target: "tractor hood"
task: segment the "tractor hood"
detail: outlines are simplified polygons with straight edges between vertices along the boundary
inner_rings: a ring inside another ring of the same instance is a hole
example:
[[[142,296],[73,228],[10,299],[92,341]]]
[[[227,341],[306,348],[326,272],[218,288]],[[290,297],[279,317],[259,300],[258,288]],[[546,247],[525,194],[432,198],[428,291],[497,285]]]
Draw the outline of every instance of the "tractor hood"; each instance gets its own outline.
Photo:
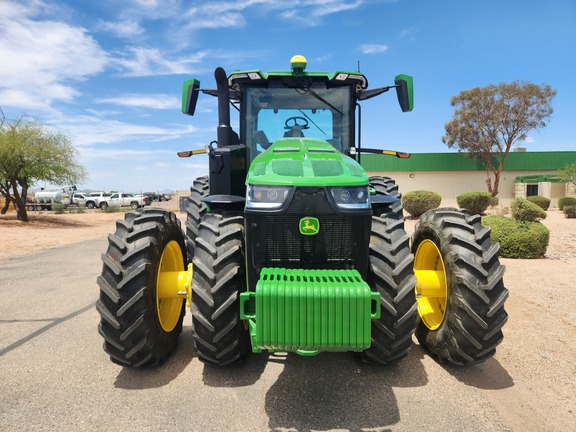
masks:
[[[303,186],[360,186],[368,184],[368,176],[360,165],[353,159],[338,152],[332,145],[322,140],[307,138],[283,138],[275,141],[270,148],[256,157],[249,168],[246,183],[254,185]]]

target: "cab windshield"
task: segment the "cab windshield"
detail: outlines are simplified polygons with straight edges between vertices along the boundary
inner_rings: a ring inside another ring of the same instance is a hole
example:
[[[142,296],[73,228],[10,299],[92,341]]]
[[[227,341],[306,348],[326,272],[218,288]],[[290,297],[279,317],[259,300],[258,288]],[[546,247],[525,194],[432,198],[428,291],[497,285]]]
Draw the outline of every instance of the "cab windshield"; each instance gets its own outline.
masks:
[[[249,87],[246,89],[244,126],[245,142],[250,151],[250,159],[270,147],[273,142],[281,138],[300,137],[321,139],[330,143],[339,151],[344,153],[351,146],[350,139],[350,110],[351,101],[350,88],[346,86],[336,88],[326,89],[324,85],[318,85],[307,88],[288,88],[284,87],[270,88]]]

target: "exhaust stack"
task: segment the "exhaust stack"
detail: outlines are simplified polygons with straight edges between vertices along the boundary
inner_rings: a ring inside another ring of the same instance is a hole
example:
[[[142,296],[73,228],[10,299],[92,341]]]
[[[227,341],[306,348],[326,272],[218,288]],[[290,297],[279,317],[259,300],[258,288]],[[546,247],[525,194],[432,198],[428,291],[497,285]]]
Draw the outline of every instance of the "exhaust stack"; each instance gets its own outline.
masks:
[[[218,147],[225,147],[238,144],[239,140],[238,136],[232,129],[230,123],[230,101],[228,83],[228,79],[226,73],[222,67],[215,68],[214,76],[217,84],[218,104],[218,108],[219,124],[217,128],[217,137]]]

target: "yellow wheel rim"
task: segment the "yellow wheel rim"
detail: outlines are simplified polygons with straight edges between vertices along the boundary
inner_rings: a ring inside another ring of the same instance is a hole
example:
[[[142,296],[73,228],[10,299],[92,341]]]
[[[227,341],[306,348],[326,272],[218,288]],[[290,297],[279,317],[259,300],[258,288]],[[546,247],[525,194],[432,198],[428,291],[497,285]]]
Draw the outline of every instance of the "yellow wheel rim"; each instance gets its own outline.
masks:
[[[158,272],[156,296],[157,313],[161,327],[166,332],[172,331],[176,326],[179,320],[182,308],[183,299],[179,292],[179,278],[185,275],[183,255],[179,244],[175,241],[170,241],[165,247],[161,257]]]
[[[447,298],[447,286],[445,266],[439,249],[433,241],[425,239],[419,245],[415,255],[414,264],[414,272],[417,279],[416,286],[416,298],[418,307],[418,311],[422,321],[430,330],[436,330],[443,322],[446,310]]]

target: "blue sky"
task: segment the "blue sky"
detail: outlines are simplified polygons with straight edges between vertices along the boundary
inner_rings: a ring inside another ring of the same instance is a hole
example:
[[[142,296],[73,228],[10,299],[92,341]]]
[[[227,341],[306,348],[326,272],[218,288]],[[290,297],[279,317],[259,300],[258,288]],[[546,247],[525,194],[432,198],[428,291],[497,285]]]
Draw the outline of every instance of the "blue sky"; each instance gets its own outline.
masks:
[[[22,1],[0,0],[0,106],[8,119],[30,114],[69,136],[80,153],[79,161],[88,168],[89,178],[80,188],[133,191],[188,189],[193,179],[208,172],[206,156],[178,159],[175,152],[203,147],[215,138],[217,99],[201,94],[196,115],[191,118],[180,113],[181,82],[192,77],[200,80],[203,88],[214,88],[213,69],[221,65],[228,73],[237,69],[288,70],[290,57],[299,53],[308,59],[308,71],[357,70],[358,61],[372,88],[391,84],[399,72],[415,76],[415,110],[402,114],[392,92],[363,103],[363,146],[414,152],[451,152],[441,141],[445,124],[454,113],[449,99],[464,89],[519,80],[550,84],[558,93],[552,104],[555,110],[548,127],[531,135],[524,144],[529,151],[576,151],[576,3],[572,0],[520,1],[492,0],[296,0],[284,3],[277,0],[200,1],[170,0],[32,0]]]

